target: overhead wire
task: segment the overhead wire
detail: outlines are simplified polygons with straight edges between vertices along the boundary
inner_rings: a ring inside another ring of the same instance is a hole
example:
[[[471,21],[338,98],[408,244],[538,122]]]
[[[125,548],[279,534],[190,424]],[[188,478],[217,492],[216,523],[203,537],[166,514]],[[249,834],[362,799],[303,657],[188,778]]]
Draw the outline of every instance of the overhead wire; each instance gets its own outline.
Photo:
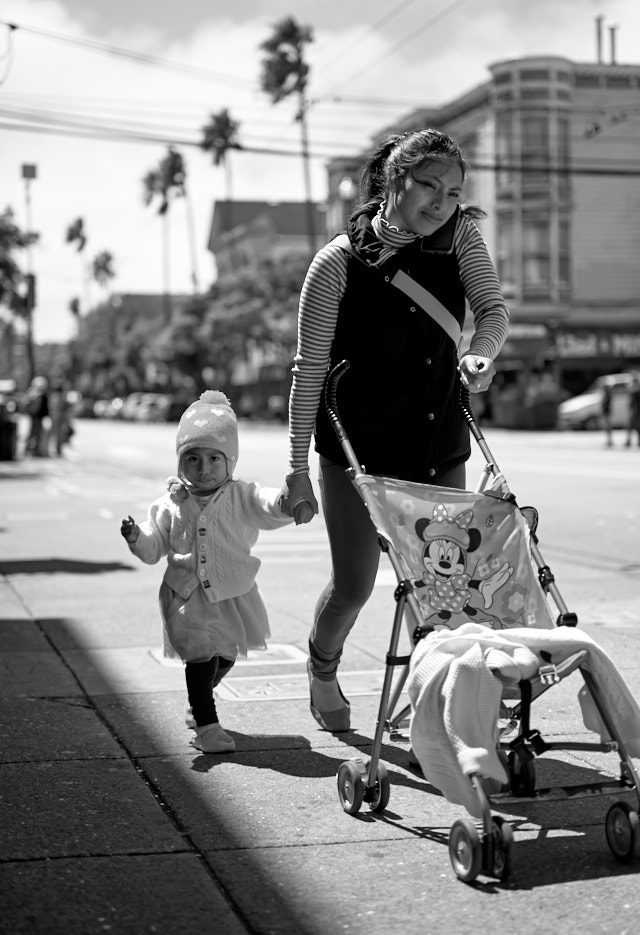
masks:
[[[568,166],[559,167],[540,164],[526,165],[498,160],[494,162],[473,162],[474,174],[480,172],[511,172],[519,174],[571,175],[640,177],[640,169],[637,159],[619,160],[608,160],[608,164],[604,165],[601,160],[593,164],[574,159]],[[108,140],[112,142],[147,143],[201,148],[196,140],[166,135],[143,134],[130,131],[107,131],[87,126],[48,126],[18,125],[0,120],[0,129],[15,130],[45,134]],[[243,145],[239,152],[251,154],[274,156],[301,157],[301,152],[298,148],[286,149],[254,145]],[[331,146],[330,152],[324,154],[318,151],[310,151],[310,158],[324,160],[340,156],[336,151],[336,144],[326,144]],[[354,147],[350,147],[349,152],[343,155],[351,155]]]
[[[341,84],[349,84],[356,78],[373,67],[378,65],[381,60],[388,57],[400,48],[421,35],[460,6],[469,1],[467,0],[456,0],[438,13],[431,17],[419,27],[413,29],[394,44],[390,46],[355,72],[351,74],[345,79],[341,79]]]
[[[367,37],[400,13],[408,6],[412,4],[416,0],[402,0],[398,4],[379,19],[370,25],[361,33],[350,41],[337,52],[333,54],[331,58],[326,61],[322,61],[314,65],[314,77],[317,72],[325,69],[335,62],[343,58],[353,47],[358,45]]]
[[[244,89],[250,88],[255,89],[255,82],[248,79],[214,72],[212,70],[177,62],[147,53],[142,53],[99,42],[95,40],[69,36],[47,30],[39,29],[18,23],[0,19],[0,25],[5,25],[12,31],[18,30],[38,36],[100,52],[105,54],[130,60],[142,65],[159,67],[187,74],[199,79],[235,85]]]

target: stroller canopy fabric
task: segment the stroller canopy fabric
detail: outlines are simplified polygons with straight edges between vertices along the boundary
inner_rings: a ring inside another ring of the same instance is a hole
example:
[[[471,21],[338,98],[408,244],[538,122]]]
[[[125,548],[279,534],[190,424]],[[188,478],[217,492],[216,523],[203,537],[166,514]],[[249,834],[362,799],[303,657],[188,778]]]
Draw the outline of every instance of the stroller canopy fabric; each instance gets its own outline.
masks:
[[[454,628],[473,621],[497,630],[519,627],[551,628],[555,625],[531,559],[529,526],[517,506],[493,493],[478,493],[412,483],[364,474],[354,478],[377,530],[393,546],[414,586],[427,626]]]

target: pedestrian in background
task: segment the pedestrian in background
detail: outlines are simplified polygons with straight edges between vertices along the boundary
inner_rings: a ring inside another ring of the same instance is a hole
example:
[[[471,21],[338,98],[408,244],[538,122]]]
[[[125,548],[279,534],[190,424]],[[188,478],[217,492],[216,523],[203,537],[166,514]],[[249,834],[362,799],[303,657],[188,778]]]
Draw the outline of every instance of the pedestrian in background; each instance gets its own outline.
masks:
[[[602,420],[606,434],[606,447],[612,447],[612,432],[611,417],[612,395],[611,387],[607,384],[605,384],[602,391],[601,410]]]
[[[638,444],[640,447],[640,374],[634,370],[631,375],[631,382],[629,386],[629,417],[626,442],[626,447],[631,447],[633,440],[633,433],[636,432]]]
[[[465,462],[470,456],[469,432],[460,407],[460,384],[477,393],[487,389],[495,371],[493,362],[507,335],[508,313],[496,273],[474,219],[485,215],[482,210],[461,204],[468,166],[457,143],[437,130],[425,129],[392,136],[380,144],[362,168],[360,203],[348,220],[347,231],[321,249],[311,263],[301,292],[297,351],[289,405],[290,443],[289,470],[283,489],[284,508],[305,522],[319,510],[309,475],[308,454],[312,433],[320,460],[320,485],[332,559],[331,579],[317,602],[310,638],[308,667],[311,713],[322,728],[341,732],[350,728],[350,706],[336,679],[345,640],[373,589],[380,555],[377,533],[345,470],[348,463],[326,414],[321,395],[328,369],[346,358],[351,366],[339,384],[338,405],[344,425],[357,457],[369,472],[407,480],[458,488],[465,487]],[[474,330],[468,350],[459,357],[459,345],[467,301],[473,314]]]
[[[208,389],[180,417],[177,434],[178,476],[167,478],[168,491],[150,505],[146,521],[138,525],[131,517],[122,521],[121,532],[133,554],[149,565],[167,556],[167,564],[160,590],[160,605],[164,625],[165,645],[184,662],[188,696],[187,725],[196,729],[193,746],[206,753],[235,752],[235,741],[220,727],[213,690],[230,670],[239,655],[244,657],[249,649],[265,649],[270,632],[266,608],[255,580],[261,561],[250,553],[260,530],[274,529],[292,522],[277,504],[280,491],[233,478],[239,451],[237,419],[225,394]]]
[[[27,391],[25,402],[26,410],[30,418],[29,431],[26,444],[26,452],[32,456],[37,457],[47,456],[48,452],[49,416],[49,399],[48,380],[42,376],[35,376],[32,381]]]
[[[63,454],[64,448],[70,441],[74,432],[72,421],[73,408],[68,385],[64,380],[56,380],[52,382],[49,397],[49,412],[51,420],[51,426],[49,442],[54,454],[59,456]]]

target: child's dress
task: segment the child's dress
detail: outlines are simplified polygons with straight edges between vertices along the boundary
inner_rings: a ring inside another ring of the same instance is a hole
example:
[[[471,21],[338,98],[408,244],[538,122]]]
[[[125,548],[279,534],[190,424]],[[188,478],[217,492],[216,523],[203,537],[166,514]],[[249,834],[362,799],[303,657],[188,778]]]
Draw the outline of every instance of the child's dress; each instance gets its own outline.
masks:
[[[274,529],[292,522],[277,504],[279,490],[240,480],[230,480],[208,497],[195,497],[178,478],[168,478],[168,492],[151,504],[146,521],[140,524],[140,534],[136,542],[129,544],[130,551],[147,564],[154,564],[166,555],[167,565],[159,596],[165,636],[165,649],[169,648],[185,662],[205,661],[217,655],[233,661],[251,649],[264,649],[270,633],[267,611],[255,580],[261,561],[250,553],[261,529]]]

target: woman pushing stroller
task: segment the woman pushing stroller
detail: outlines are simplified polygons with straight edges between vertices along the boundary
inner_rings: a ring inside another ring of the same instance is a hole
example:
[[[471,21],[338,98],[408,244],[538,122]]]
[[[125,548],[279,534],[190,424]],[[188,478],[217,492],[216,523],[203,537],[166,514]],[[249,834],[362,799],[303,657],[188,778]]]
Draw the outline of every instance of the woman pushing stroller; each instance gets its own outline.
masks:
[[[320,457],[320,486],[332,560],[332,577],[317,602],[309,643],[310,711],[321,727],[332,732],[350,729],[350,706],[336,679],[344,643],[373,587],[380,555],[377,533],[362,501],[346,473],[347,460],[326,414],[321,392],[329,369],[345,358],[351,365],[340,384],[340,416],[350,440],[367,472],[410,481],[463,489],[470,448],[468,429],[459,405],[460,380],[472,392],[486,391],[494,375],[493,362],[507,337],[508,313],[493,264],[474,219],[485,215],[477,208],[463,205],[463,187],[469,169],[458,145],[443,133],[428,128],[390,137],[378,146],[362,169],[360,202],[349,219],[346,232],[319,249],[309,268],[300,296],[298,340],[289,405],[289,468],[283,492],[283,507],[300,522],[308,521],[319,510],[309,474],[308,457],[312,434]],[[475,326],[468,350],[459,357],[459,342],[468,302]]]

